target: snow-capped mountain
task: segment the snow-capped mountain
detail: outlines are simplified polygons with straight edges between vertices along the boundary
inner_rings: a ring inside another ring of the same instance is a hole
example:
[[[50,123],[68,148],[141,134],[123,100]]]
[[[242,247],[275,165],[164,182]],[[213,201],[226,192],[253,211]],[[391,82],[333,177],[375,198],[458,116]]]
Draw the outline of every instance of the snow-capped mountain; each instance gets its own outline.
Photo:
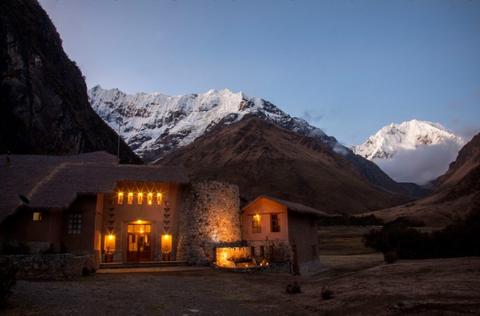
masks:
[[[399,151],[410,150],[415,150],[421,147],[449,143],[453,143],[458,144],[459,149],[464,144],[464,140],[438,123],[413,119],[399,124],[392,124],[385,126],[376,133],[368,138],[363,144],[351,147],[355,153],[364,157],[370,160],[379,159],[392,159]]]
[[[160,93],[139,93],[132,95],[127,94],[117,89],[103,89],[97,85],[88,91],[89,99],[94,110],[117,132],[120,128],[120,133],[129,146],[146,161],[152,161],[180,147],[187,145],[218,124],[223,124],[227,125],[238,121],[248,115],[253,115],[305,136],[315,136],[319,137],[336,151],[346,149],[332,137],[328,136],[320,129],[309,124],[305,120],[290,116],[271,103],[260,98],[247,96],[241,92],[235,93],[227,89],[219,90],[211,90],[205,93],[176,96],[170,96]]]
[[[393,179],[398,182],[411,182],[423,185],[428,183],[446,172],[450,163],[455,160],[459,150],[464,145],[464,140],[439,124],[427,121],[413,120],[397,124],[391,124],[382,128],[374,135],[368,138],[366,142],[360,145],[352,147],[352,150],[359,155],[371,160]]]

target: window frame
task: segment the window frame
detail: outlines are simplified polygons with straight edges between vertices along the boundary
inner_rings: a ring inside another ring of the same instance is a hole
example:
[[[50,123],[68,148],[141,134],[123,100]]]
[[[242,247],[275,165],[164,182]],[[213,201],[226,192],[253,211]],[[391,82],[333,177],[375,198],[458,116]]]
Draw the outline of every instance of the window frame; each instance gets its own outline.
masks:
[[[280,218],[278,213],[274,213],[270,214],[270,232],[274,233],[278,233],[281,232]],[[274,218],[276,218],[275,224],[277,225],[274,225]],[[277,229],[274,229],[275,228]]]
[[[262,231],[261,219],[261,215],[259,214],[256,214],[252,215],[252,233],[261,233]],[[258,217],[258,221],[257,219]]]
[[[32,215],[32,221],[35,222],[41,222],[42,220],[42,214],[43,216],[42,212],[38,211],[39,212],[33,212]]]
[[[83,213],[79,212],[68,213],[67,224],[67,234],[70,235],[78,235],[82,234],[83,230]]]

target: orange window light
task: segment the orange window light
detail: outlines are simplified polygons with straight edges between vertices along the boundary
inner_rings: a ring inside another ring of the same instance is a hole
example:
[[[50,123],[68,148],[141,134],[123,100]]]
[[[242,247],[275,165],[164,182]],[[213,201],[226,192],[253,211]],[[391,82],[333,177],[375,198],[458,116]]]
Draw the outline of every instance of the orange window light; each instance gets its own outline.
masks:
[[[138,204],[142,204],[143,202],[143,193],[141,192],[140,191],[137,195],[137,202]]]
[[[161,251],[164,255],[165,254],[171,253],[172,249],[172,236],[169,234],[165,234],[161,236]]]
[[[117,204],[123,204],[124,194],[123,192],[118,192],[117,197]]]
[[[128,204],[132,204],[133,202],[133,192],[129,192],[127,198],[127,202]]]
[[[153,193],[148,193],[147,196],[147,203],[148,205],[152,205],[153,203]]]

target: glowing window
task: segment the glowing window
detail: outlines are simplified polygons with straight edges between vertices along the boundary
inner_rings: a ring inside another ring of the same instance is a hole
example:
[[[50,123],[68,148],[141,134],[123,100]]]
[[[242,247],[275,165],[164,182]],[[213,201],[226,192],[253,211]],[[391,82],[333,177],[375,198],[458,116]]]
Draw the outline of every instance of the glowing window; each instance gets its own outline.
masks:
[[[127,198],[127,202],[128,204],[132,204],[133,202],[133,192],[129,192]]]
[[[162,193],[158,192],[157,193],[156,195],[157,205],[161,205],[163,198],[163,197]]]
[[[252,233],[261,233],[261,216],[258,214],[256,214],[252,216]]]
[[[142,204],[143,202],[143,193],[141,192],[140,191],[137,195],[137,202],[138,204]]]
[[[153,203],[153,193],[148,193],[147,196],[147,203],[148,205],[152,205]]]
[[[42,213],[40,212],[33,212],[33,221],[41,221],[42,219]]]
[[[104,249],[107,252],[113,252],[115,249],[116,236],[113,234],[109,234],[105,236]]]
[[[172,249],[172,236],[169,234],[165,234],[161,236],[161,251],[163,254],[167,254],[171,253]]]
[[[117,197],[117,204],[123,204],[124,194],[123,192],[118,192]]]

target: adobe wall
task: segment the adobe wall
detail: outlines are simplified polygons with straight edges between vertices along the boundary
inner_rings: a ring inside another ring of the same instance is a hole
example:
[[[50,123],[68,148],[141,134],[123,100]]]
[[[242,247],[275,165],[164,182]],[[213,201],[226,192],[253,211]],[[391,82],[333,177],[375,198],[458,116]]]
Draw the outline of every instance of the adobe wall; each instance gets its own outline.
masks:
[[[215,261],[215,247],[227,244],[241,244],[240,210],[239,191],[238,186],[226,183],[214,181],[193,182],[185,191],[183,208],[179,215],[179,227],[177,256],[177,260],[186,261],[192,264],[207,264]]]
[[[283,205],[265,198],[260,198],[248,207],[244,209],[243,213],[242,213],[243,239],[247,241],[262,241],[269,240],[278,242],[279,241],[284,241],[288,242],[288,217],[287,208]],[[270,214],[277,214],[279,219],[280,231],[278,232],[271,232]],[[261,232],[257,233],[252,232],[252,216],[256,214],[260,214]]]

